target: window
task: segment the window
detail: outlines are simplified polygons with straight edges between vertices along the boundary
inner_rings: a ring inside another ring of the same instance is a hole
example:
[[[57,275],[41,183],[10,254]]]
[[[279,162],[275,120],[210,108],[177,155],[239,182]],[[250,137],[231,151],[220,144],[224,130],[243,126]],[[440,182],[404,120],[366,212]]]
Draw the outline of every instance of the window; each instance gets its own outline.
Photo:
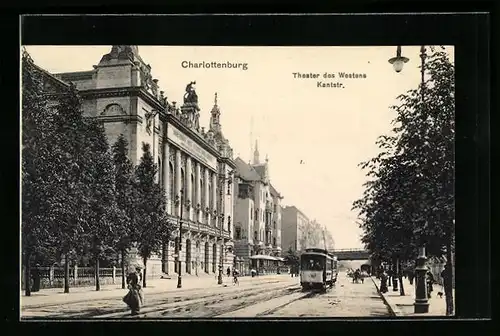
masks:
[[[305,254],[302,258],[301,263],[301,269],[304,270],[322,271],[325,264],[325,258],[320,256],[306,255]]]
[[[241,229],[240,227],[236,227],[235,230],[235,237],[236,235],[235,239],[239,239],[237,240],[241,239]]]
[[[163,182],[163,175],[162,168],[163,170],[161,158],[159,156],[158,158],[158,175],[159,185],[163,187],[164,187]]]
[[[276,246],[276,239],[277,238],[273,237],[273,246]]]
[[[203,179],[200,179],[200,183],[201,201],[201,205],[203,210],[207,205],[206,206],[205,193],[205,187],[203,181]]]
[[[191,195],[188,197],[192,198],[190,199],[192,206],[196,206],[197,202],[196,195],[196,189],[195,178],[193,174],[191,174]]]
[[[250,208],[250,220],[253,220],[253,208]]]
[[[273,228],[276,229],[276,221],[273,221]]]
[[[258,240],[258,232],[256,231],[254,231],[254,239],[257,240]]]
[[[213,204],[213,198],[212,185],[212,181],[213,180],[209,179],[209,183],[208,187],[209,197],[207,207],[211,208]]]
[[[185,170],[181,169],[181,183],[180,190],[184,191],[183,192],[183,197],[185,198],[187,196],[185,188],[186,184],[184,171]]]

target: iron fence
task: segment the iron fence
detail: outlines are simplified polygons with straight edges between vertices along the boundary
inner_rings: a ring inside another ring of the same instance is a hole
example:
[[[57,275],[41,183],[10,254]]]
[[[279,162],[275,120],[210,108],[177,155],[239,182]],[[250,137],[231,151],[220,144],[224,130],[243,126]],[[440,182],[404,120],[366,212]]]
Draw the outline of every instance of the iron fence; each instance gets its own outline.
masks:
[[[40,289],[53,288],[60,288],[64,287],[65,271],[64,267],[58,266],[51,267],[32,267],[30,283],[33,284],[33,277],[38,274],[40,281]],[[92,267],[71,267],[69,271],[69,285],[73,287],[92,286],[96,284],[95,269]],[[112,268],[99,268],[99,282],[103,285],[121,283],[122,269],[114,267]],[[22,289],[25,287],[25,271],[23,267],[21,278]]]

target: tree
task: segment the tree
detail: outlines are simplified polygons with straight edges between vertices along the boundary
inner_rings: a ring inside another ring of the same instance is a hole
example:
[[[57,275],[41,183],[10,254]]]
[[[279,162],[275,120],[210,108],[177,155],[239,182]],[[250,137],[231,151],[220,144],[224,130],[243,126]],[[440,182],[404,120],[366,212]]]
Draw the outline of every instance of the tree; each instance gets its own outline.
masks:
[[[29,280],[29,265],[33,253],[43,253],[42,247],[46,246],[45,250],[50,250],[50,246],[57,246],[65,256],[65,293],[69,292],[69,271],[70,253],[74,253],[81,240],[87,216],[87,201],[85,197],[85,185],[80,177],[84,174],[84,133],[85,129],[81,111],[81,101],[73,85],[59,93],[56,98],[51,97],[50,105],[43,84],[49,75],[35,65],[25,52],[23,58],[23,103],[23,247],[27,271],[27,284]]]
[[[25,269],[25,296],[31,296],[30,286],[32,257],[50,246],[50,231],[51,221],[45,212],[46,200],[47,195],[45,187],[49,182],[53,153],[50,149],[50,140],[53,135],[54,129],[52,122],[54,111],[48,107],[47,97],[43,93],[43,78],[26,51],[23,51],[22,60],[22,178],[22,231],[21,229],[23,262]]]
[[[290,247],[286,254],[284,262],[287,265],[291,268],[297,267],[300,263],[300,258],[295,250]]]
[[[310,247],[319,247],[323,248],[325,244],[324,243],[323,232],[324,234],[324,227],[315,220],[309,221],[304,222],[299,226],[299,230],[300,234],[298,240],[298,244],[301,250],[302,249]]]
[[[146,282],[147,260],[155,253],[160,253],[164,241],[168,241],[171,231],[171,223],[167,220],[166,209],[166,201],[163,190],[155,181],[155,177],[157,173],[157,167],[151,154],[149,144],[143,143],[142,149],[143,153],[140,162],[135,171],[136,179],[135,187],[137,194],[137,202],[135,224],[137,228],[137,241],[139,254],[143,259],[144,266],[143,287],[146,287]]]
[[[325,237],[326,244],[325,242],[325,244],[328,250],[334,250],[335,248],[335,241],[330,231],[324,226],[322,230],[323,230]]]
[[[377,140],[381,153],[370,160],[361,164],[362,169],[368,170],[367,175],[371,179],[364,184],[365,190],[361,199],[354,202],[353,208],[359,211],[361,222],[360,226],[364,232],[363,241],[371,253],[389,261],[395,258],[401,261],[408,261],[415,258],[418,246],[425,244],[428,256],[439,257],[446,253],[447,260],[451,260],[454,232],[454,107],[454,65],[450,62],[446,53],[434,50],[424,67],[429,77],[420,88],[399,96],[400,105],[391,107],[398,114],[394,120],[393,136],[382,136]],[[452,281],[448,281],[445,289],[447,301],[447,314],[453,314]]]
[[[136,234],[133,224],[135,204],[136,198],[134,194],[135,190],[133,185],[134,181],[134,168],[132,163],[128,157],[128,144],[123,134],[121,134],[113,146],[113,157],[115,169],[115,187],[117,206],[122,211],[123,217],[119,225],[121,234],[117,240],[116,245],[121,254],[122,284],[122,288],[125,289],[125,264],[126,252],[131,246]]]
[[[49,205],[48,213],[51,217],[52,229],[54,236],[54,245],[58,246],[65,259],[65,281],[64,292],[69,293],[69,278],[70,256],[80,250],[85,241],[84,240],[90,214],[91,201],[88,180],[87,166],[88,162],[88,153],[86,135],[87,126],[82,114],[82,101],[74,85],[70,85],[69,89],[60,95],[58,102],[54,119],[55,133],[50,142],[53,155],[50,183],[45,188],[48,194],[46,201]]]
[[[85,157],[85,172],[81,177],[85,182],[87,194],[86,197],[89,201],[88,208],[88,218],[86,222],[85,233],[85,240],[89,247],[94,260],[96,287],[96,291],[100,291],[99,266],[99,261],[114,246],[116,241],[121,234],[120,226],[123,216],[120,209],[117,207],[115,195],[115,169],[103,125],[95,119],[85,119],[86,124],[85,139],[87,143]]]

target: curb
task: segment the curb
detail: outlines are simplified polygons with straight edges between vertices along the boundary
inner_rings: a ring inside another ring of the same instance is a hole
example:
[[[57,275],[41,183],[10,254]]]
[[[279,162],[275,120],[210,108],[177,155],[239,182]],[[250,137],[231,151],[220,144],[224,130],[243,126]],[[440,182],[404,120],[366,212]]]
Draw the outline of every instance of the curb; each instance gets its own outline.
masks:
[[[370,278],[375,286],[379,295],[382,299],[384,303],[388,308],[390,314],[393,316],[398,317],[396,316],[401,316],[401,312],[396,308],[391,305],[380,290],[379,287],[376,282],[371,275]]]

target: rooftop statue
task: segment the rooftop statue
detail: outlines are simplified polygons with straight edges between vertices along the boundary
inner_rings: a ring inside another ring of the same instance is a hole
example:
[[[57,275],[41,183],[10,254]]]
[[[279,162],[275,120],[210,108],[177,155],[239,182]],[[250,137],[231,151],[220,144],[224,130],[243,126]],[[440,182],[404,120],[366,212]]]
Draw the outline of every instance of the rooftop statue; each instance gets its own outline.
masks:
[[[197,105],[198,103],[198,97],[196,93],[194,85],[196,84],[196,81],[191,81],[186,87],[186,92],[184,96],[184,104],[192,104]]]

